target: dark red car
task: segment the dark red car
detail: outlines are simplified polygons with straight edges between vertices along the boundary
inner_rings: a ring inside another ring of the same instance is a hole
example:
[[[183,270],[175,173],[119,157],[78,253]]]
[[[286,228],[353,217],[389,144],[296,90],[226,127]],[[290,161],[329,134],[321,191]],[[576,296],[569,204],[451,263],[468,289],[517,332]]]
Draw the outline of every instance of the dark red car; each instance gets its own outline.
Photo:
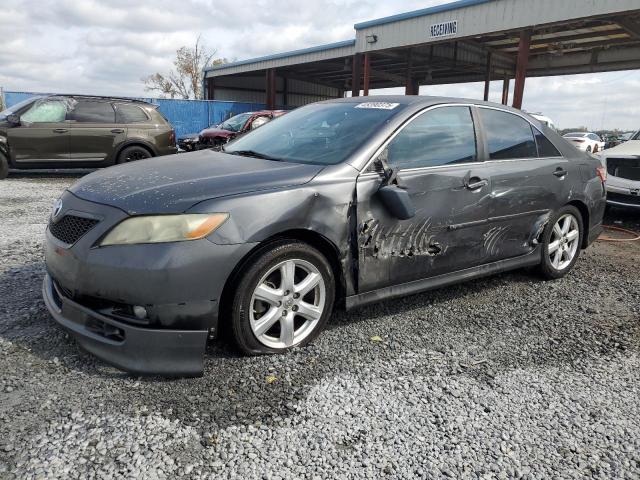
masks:
[[[288,112],[282,110],[263,110],[261,111],[241,113],[230,118],[219,125],[202,130],[199,135],[199,143],[203,148],[219,147],[233,139],[265,124],[275,118],[283,115]]]

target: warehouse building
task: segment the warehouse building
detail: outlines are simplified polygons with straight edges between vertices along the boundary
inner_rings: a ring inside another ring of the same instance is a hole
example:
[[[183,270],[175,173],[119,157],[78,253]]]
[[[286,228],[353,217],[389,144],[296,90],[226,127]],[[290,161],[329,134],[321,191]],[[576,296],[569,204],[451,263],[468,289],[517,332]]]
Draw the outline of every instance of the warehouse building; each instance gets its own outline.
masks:
[[[475,82],[484,82],[484,98],[488,99],[490,81],[501,81],[503,89],[502,102],[508,104],[510,82],[514,82],[512,105],[520,109],[523,100],[526,78],[636,69],[640,68],[640,1],[635,0],[460,0],[452,3],[355,24],[355,39],[216,66],[205,71],[205,93],[207,99],[265,103],[268,108],[295,107],[321,100],[343,97],[349,91],[353,96],[369,94],[371,89],[404,87],[406,94],[417,94],[420,86]]]

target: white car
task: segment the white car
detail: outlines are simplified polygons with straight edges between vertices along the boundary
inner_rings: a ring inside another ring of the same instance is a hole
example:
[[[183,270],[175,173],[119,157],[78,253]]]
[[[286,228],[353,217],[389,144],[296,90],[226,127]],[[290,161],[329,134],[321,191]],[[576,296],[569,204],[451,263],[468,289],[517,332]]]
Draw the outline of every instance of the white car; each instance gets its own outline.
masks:
[[[605,143],[599,136],[594,133],[586,132],[571,132],[562,136],[580,150],[595,154],[600,151],[604,150]]]
[[[630,207],[640,209],[640,131],[638,131],[627,141],[615,147],[606,150],[600,154],[601,160],[607,171],[606,189],[607,191],[607,203],[615,206]]]
[[[548,127],[554,130],[557,130],[555,125],[551,118],[548,117],[540,113],[531,113],[530,115],[535,118],[539,121],[544,124]]]

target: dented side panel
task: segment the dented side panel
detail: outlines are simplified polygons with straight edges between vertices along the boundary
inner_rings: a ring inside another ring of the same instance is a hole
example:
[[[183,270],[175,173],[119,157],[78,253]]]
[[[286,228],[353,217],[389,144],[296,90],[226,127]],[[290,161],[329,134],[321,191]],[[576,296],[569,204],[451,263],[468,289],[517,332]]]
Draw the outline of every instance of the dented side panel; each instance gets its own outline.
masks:
[[[358,180],[358,209],[360,284],[373,288],[378,288],[392,284],[411,281],[481,264],[487,257],[487,252],[494,248],[495,240],[484,235],[489,230],[487,220],[491,199],[491,183],[485,172],[485,164],[451,166],[435,169],[426,169],[401,172],[400,176],[407,189],[416,208],[416,217],[402,221],[391,216],[376,194],[381,178],[365,175]],[[476,176],[488,181],[487,185],[474,191],[465,188],[465,180]]]

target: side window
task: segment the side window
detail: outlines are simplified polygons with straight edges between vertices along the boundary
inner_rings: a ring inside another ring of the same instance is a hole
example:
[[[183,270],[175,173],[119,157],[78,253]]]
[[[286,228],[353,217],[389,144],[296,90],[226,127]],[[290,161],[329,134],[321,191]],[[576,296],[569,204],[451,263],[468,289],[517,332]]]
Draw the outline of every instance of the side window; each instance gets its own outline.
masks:
[[[139,107],[134,105],[124,104],[116,104],[116,121],[119,123],[140,123],[148,121],[148,117],[144,111]]]
[[[391,165],[404,169],[426,167],[477,161],[477,155],[475,131],[470,109],[466,107],[441,107],[422,114],[406,125],[388,145],[386,149],[387,160]]]
[[[76,103],[74,108],[67,113],[67,119],[81,123],[115,123],[115,113],[111,104],[107,102],[87,101],[81,100]]]
[[[31,108],[20,117],[21,121],[28,123],[55,123],[64,122],[67,111],[68,102],[61,100],[45,100],[35,102]]]
[[[537,158],[537,150],[530,124],[522,118],[512,113],[496,110],[484,108],[480,108],[480,112],[486,136],[489,149],[490,159],[494,160],[526,158]]]
[[[563,156],[560,153],[547,137],[536,129],[534,128],[535,139],[536,141],[538,153],[538,157],[544,158],[545,157],[559,157]]]

